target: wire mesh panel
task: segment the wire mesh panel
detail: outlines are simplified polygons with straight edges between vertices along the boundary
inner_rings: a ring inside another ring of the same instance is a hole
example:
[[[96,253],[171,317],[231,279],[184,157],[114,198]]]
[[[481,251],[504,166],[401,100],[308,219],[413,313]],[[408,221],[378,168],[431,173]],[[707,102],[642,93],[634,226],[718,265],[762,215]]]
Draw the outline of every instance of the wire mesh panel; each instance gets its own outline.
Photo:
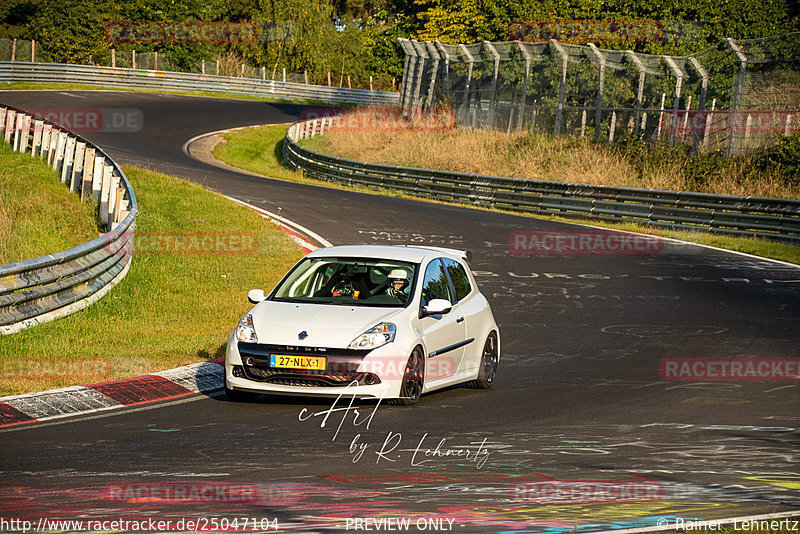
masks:
[[[612,141],[630,136],[675,145],[691,145],[695,151],[723,150],[728,156],[765,147],[800,129],[800,31],[772,38],[736,41],[730,38],[691,56],[660,56],[560,42],[488,42],[456,45],[400,39],[406,58],[401,94],[404,112],[413,113],[442,108],[450,109],[461,126],[512,131],[526,130],[561,135],[591,136]]]

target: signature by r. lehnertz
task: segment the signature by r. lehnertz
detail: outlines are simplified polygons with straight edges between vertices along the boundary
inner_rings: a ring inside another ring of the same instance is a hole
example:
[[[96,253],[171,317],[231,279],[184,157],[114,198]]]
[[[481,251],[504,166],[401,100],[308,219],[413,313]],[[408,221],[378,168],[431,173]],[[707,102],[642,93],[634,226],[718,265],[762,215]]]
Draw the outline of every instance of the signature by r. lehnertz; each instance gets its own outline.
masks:
[[[367,452],[374,454],[376,463],[383,461],[396,462],[400,460],[403,452],[411,452],[410,463],[412,467],[419,467],[436,459],[447,458],[457,459],[475,463],[476,469],[481,469],[487,462],[490,452],[486,446],[487,437],[480,442],[471,441],[469,445],[453,447],[447,445],[447,438],[441,438],[435,448],[426,443],[429,435],[427,431],[416,441],[414,449],[398,449],[403,442],[403,435],[399,432],[389,431],[380,447],[366,441],[362,441],[361,433],[355,434],[349,446],[349,451],[353,456],[353,463],[359,462]],[[357,395],[358,382],[351,382],[339,396],[335,399],[330,408],[316,412],[310,413],[308,408],[302,408],[297,419],[302,422],[314,417],[322,417],[319,428],[326,428],[332,415],[342,414],[337,426],[330,441],[336,441],[342,428],[348,419],[353,418],[350,422],[354,427],[368,430],[383,399],[379,398],[370,413],[363,413],[353,405]],[[339,406],[340,400],[345,396],[349,397],[349,403],[345,406]]]

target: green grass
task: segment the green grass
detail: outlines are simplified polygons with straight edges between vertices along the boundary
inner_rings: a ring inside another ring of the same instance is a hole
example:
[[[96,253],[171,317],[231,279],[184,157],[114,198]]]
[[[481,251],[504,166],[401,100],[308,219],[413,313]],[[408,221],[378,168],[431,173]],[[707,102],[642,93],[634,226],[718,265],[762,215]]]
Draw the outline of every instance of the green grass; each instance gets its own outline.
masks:
[[[0,337],[2,372],[0,376],[0,396],[127,377],[222,357],[227,337],[241,316],[251,307],[246,298],[247,290],[258,287],[269,290],[302,255],[298,247],[277,226],[253,212],[199,186],[165,175],[136,168],[126,168],[140,207],[132,267],[126,278],[102,299],[85,310],[61,319]],[[153,253],[153,239],[166,240],[161,236],[210,237],[215,238],[222,233],[251,240],[258,245],[241,254],[231,254],[212,245],[210,253]],[[47,371],[60,362],[59,373]]]
[[[60,182],[60,175],[39,158],[32,158],[30,153],[22,154],[13,151],[8,144],[0,142],[0,265],[30,259],[71,248],[96,238],[100,234],[94,214],[96,207],[92,202],[81,202],[78,195],[70,192],[66,186]]]
[[[330,102],[304,99],[276,98],[254,95],[208,91],[180,91],[153,89],[125,89],[118,87],[88,84],[43,82],[41,83],[27,82],[0,83],[0,90],[58,90],[62,91],[99,90],[113,92],[151,93],[206,97],[273,102],[291,103],[305,105],[330,106]],[[335,106],[343,108],[354,107],[354,104],[339,103]]]
[[[407,196],[395,192],[379,191],[362,187],[352,188],[339,184],[307,179],[300,172],[292,171],[283,166],[281,154],[283,140],[286,129],[286,125],[274,125],[233,131],[224,135],[224,140],[214,150],[215,157],[231,165],[271,177],[338,188],[362,191],[400,197]],[[763,239],[728,236],[701,232],[662,230],[632,223],[608,223],[592,220],[583,222],[596,226],[660,236],[737,251],[764,257],[800,264],[800,247]],[[322,135],[301,141],[302,145],[312,150],[326,153],[326,146]],[[545,217],[537,217],[516,212],[507,212],[528,217],[581,224],[576,219],[553,216]],[[475,207],[468,204],[461,204],[470,207]],[[424,199],[431,202],[440,202]]]

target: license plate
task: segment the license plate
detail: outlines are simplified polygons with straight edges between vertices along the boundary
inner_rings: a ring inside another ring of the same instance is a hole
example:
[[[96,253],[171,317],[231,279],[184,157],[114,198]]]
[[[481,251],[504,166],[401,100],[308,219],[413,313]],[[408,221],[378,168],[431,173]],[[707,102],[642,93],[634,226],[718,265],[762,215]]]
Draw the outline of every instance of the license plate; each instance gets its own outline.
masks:
[[[322,357],[315,357],[291,355],[270,354],[270,366],[276,368],[304,369],[319,370],[324,370],[326,367],[326,358]]]

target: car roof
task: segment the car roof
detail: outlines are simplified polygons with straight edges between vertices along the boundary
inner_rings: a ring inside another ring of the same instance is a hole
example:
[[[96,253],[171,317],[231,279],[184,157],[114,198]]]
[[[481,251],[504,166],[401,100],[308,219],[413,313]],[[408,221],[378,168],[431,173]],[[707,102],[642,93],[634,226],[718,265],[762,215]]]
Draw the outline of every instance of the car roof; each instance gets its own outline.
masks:
[[[405,261],[419,263],[429,257],[436,257],[443,256],[455,259],[463,257],[466,252],[438,247],[429,247],[409,245],[398,246],[388,245],[342,245],[319,249],[307,255],[307,257],[358,257]]]

